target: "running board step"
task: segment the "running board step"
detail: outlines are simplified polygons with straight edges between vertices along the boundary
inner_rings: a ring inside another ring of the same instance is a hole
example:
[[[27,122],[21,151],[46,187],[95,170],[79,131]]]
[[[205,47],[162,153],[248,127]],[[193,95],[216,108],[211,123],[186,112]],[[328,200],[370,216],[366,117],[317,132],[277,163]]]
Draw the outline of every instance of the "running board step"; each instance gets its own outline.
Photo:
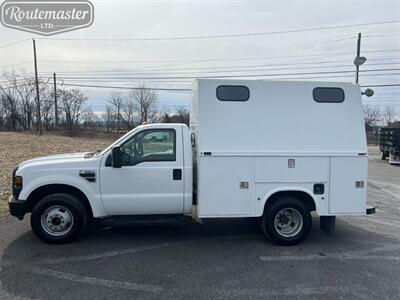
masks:
[[[96,219],[96,223],[103,226],[117,227],[120,226],[137,226],[150,225],[148,226],[155,225],[178,225],[187,223],[192,221],[192,218],[188,216],[172,214],[165,215],[134,215],[114,216]]]

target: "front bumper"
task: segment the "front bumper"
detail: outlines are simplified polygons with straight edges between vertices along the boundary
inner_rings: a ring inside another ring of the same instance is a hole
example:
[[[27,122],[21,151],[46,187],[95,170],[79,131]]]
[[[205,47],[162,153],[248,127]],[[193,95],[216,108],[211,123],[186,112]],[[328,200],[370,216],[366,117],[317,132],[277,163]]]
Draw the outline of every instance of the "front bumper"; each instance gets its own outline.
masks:
[[[9,201],[9,210],[11,215],[18,218],[18,219],[22,220],[26,212],[27,212],[26,207],[26,201],[23,201],[19,200],[14,196],[10,196]]]

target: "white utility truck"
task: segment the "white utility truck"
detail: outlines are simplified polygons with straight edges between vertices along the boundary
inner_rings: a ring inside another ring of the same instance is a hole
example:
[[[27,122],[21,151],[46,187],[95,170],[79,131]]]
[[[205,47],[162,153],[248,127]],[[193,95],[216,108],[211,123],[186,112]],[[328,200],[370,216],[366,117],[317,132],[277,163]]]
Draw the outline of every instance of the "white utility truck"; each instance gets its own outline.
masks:
[[[312,221],[310,212],[315,211],[320,218],[321,228],[329,233],[334,232],[335,216],[374,214],[375,209],[366,207],[368,157],[362,109],[360,86],[349,83],[247,80],[200,80],[194,81],[191,106],[190,129],[184,124],[153,124],[138,126],[102,151],[49,156],[22,162],[13,172],[13,194],[9,202],[11,214],[21,219],[26,213],[31,212],[31,226],[36,235],[45,242],[56,243],[68,242],[78,237],[89,221],[98,221],[108,226],[144,224],[160,224],[211,218],[259,218],[263,232],[274,242],[284,245],[293,245],[303,240],[310,231]]]

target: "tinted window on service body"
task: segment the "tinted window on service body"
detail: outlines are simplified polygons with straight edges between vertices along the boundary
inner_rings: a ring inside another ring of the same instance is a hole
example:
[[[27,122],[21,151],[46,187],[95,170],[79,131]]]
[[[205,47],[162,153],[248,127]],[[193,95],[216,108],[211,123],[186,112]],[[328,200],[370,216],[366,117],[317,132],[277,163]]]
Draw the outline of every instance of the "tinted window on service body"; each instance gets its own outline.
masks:
[[[344,101],[345,97],[344,92],[341,88],[325,87],[318,87],[313,90],[313,98],[316,102],[323,103],[340,103]]]
[[[250,95],[249,89],[245,86],[226,85],[222,85],[217,88],[216,92],[217,98],[221,101],[246,101],[249,99]]]

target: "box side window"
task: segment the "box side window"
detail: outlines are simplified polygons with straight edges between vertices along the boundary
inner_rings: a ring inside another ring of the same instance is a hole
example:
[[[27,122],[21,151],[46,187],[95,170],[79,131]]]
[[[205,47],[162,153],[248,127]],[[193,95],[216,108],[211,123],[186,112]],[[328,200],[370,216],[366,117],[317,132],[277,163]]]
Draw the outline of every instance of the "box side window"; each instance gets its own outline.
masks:
[[[341,103],[344,101],[345,97],[344,91],[340,88],[328,87],[318,87],[313,89],[313,98],[316,102],[323,103]]]
[[[248,100],[250,96],[250,92],[248,87],[239,85],[221,85],[217,87],[216,94],[217,98],[221,101],[246,101]]]

